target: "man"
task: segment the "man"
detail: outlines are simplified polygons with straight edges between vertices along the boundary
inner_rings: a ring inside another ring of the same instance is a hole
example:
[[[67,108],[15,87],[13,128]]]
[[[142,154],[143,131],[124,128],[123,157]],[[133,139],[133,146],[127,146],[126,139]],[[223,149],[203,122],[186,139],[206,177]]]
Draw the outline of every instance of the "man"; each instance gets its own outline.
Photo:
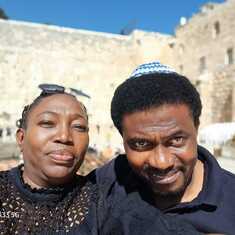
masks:
[[[180,218],[190,223],[199,231],[205,233],[214,233],[235,234],[235,176],[220,167],[215,159],[208,151],[197,144],[197,135],[200,122],[199,120],[202,107],[199,93],[187,78],[175,72],[168,67],[157,62],[140,65],[128,79],[121,84],[116,90],[113,97],[111,107],[111,114],[114,124],[122,136],[126,154],[120,155],[109,163],[97,171],[97,177],[100,184],[110,184],[106,202],[114,207],[128,198],[138,206],[143,206],[151,210],[158,208],[165,214]]]

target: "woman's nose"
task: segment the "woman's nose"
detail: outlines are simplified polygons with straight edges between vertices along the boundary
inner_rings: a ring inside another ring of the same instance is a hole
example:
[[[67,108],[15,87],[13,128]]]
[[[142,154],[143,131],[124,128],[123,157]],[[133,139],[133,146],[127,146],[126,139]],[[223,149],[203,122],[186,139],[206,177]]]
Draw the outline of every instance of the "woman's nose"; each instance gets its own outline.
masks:
[[[64,124],[59,125],[58,129],[57,136],[56,140],[62,143],[70,143],[71,145],[72,141],[72,136],[71,131],[69,125],[66,124],[66,123],[62,123]]]

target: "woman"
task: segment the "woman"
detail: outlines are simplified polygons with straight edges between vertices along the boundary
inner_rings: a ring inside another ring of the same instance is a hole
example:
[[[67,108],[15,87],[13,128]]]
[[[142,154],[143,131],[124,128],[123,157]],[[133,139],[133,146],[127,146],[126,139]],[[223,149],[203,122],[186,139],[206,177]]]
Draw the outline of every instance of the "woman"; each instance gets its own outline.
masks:
[[[77,232],[84,230],[87,235],[86,226],[80,227],[86,217],[86,224],[91,223],[94,230],[99,230],[95,227],[97,223],[95,215],[96,211],[97,199],[96,186],[93,182],[92,177],[87,178],[76,175],[76,173],[83,161],[87,148],[89,139],[88,134],[88,118],[86,110],[83,104],[77,100],[75,96],[65,92],[63,87],[52,85],[43,85],[41,94],[32,103],[24,108],[21,118],[18,123],[18,128],[16,136],[17,141],[23,156],[24,164],[7,172],[2,172],[0,178],[0,197],[1,203],[0,226],[0,234],[62,234],[66,233],[77,234]]]
[[[18,123],[16,138],[23,156],[24,164],[10,170],[0,173],[0,233],[5,235],[16,234],[22,235],[31,234],[49,235],[76,234],[83,235],[88,234],[117,235],[126,234],[143,234],[143,231],[148,231],[148,234],[183,234],[176,231],[182,231],[182,226],[162,217],[158,211],[151,211],[141,208],[136,211],[137,206],[127,200],[107,208],[106,203],[106,196],[108,188],[105,184],[97,187],[93,172],[85,178],[76,174],[83,161],[87,148],[89,139],[88,134],[88,118],[85,106],[75,98],[76,97],[66,92],[63,87],[55,85],[43,85],[41,93],[32,103],[24,108],[21,118]],[[186,227],[184,231],[192,231]]]

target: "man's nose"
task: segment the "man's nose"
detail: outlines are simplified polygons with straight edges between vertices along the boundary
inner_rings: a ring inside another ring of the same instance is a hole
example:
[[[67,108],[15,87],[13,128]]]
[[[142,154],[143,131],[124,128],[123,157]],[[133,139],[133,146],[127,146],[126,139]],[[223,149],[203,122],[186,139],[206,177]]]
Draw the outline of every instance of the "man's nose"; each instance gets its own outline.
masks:
[[[173,168],[174,166],[175,156],[171,153],[167,147],[162,146],[158,146],[152,153],[152,154],[149,160],[149,165],[156,169],[157,169],[160,171],[167,171]]]
[[[58,127],[58,129],[56,137],[56,141],[61,143],[68,144],[72,144],[72,135],[71,130],[69,125],[66,124],[68,123],[61,123]]]

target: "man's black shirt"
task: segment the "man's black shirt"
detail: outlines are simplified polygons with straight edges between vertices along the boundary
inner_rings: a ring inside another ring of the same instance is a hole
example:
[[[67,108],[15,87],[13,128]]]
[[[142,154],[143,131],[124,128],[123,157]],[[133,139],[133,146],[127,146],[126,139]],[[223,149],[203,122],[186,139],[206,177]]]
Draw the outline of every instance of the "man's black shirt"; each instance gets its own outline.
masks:
[[[193,201],[185,203],[181,203],[175,206],[162,211],[165,214],[180,218],[190,223],[199,231],[205,233],[214,233],[235,234],[235,175],[221,168],[214,157],[205,149],[199,146],[198,149],[198,157],[202,162],[204,166],[204,178],[203,187],[200,193]],[[141,206],[150,210],[156,210],[152,198],[152,194],[132,171],[125,155],[120,155],[101,168],[96,171],[98,184],[109,184],[109,191],[107,199],[107,203],[114,206],[127,198],[133,198],[131,199],[137,206]]]

